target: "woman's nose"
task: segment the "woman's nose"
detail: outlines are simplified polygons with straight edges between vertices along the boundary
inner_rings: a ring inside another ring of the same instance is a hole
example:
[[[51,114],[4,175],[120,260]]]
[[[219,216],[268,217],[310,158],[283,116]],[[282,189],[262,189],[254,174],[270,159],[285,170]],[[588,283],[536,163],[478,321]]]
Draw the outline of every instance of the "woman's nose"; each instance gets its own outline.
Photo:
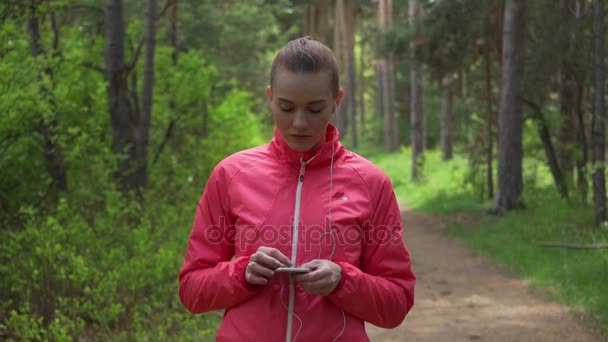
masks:
[[[306,114],[301,111],[299,111],[295,113],[292,125],[298,130],[302,130],[308,127],[308,121],[306,117]]]

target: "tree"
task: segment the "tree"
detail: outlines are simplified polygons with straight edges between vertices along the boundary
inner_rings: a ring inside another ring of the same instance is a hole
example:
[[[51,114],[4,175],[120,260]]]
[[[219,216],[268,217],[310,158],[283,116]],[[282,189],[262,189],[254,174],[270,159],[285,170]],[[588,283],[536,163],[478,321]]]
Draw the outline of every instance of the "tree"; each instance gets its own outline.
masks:
[[[441,103],[440,126],[440,145],[443,160],[451,160],[453,155],[451,126],[453,94],[453,78],[449,75],[443,78],[441,82]]]
[[[376,64],[376,71],[378,74],[377,80],[378,84],[377,96],[380,96],[378,104],[384,119],[384,143],[386,151],[395,151],[397,147],[397,138],[396,121],[394,105],[394,95],[393,86],[394,80],[392,71],[394,71],[392,55],[392,51],[386,46],[380,46],[379,55]],[[378,22],[381,33],[384,37],[392,28],[392,0],[380,0],[378,3]]]
[[[107,84],[108,101],[112,127],[112,148],[115,154],[122,156],[116,172],[117,180],[123,189],[137,188],[140,184],[135,172],[136,166],[136,144],[135,127],[137,127],[138,115],[136,107],[129,95],[128,77],[130,68],[125,62],[125,26],[122,0],[107,0],[105,27],[105,75]]]
[[[334,32],[333,49],[340,69],[342,74],[347,74],[343,71],[347,70],[348,58],[348,47],[347,40],[345,8],[344,3],[345,0],[336,0],[334,10]],[[345,99],[345,100],[341,106],[339,106],[335,117],[336,122],[335,123],[342,135],[346,136],[347,132],[346,129],[349,110],[349,101]],[[348,98],[349,94],[347,89],[346,97]]]
[[[153,106],[152,102],[154,83],[154,59],[156,31],[156,20],[157,5],[156,0],[148,0],[148,7],[146,17],[146,27],[145,40],[146,48],[144,70],[144,79],[142,99],[142,112],[136,135],[137,140],[136,147],[136,158],[137,166],[136,176],[139,181],[138,185],[144,187],[147,183],[147,167],[150,124]]]
[[[493,212],[518,208],[524,206],[521,199],[523,188],[522,172],[523,152],[522,134],[523,128],[522,101],[522,87],[525,58],[525,35],[526,13],[526,0],[506,0],[505,19],[503,38],[503,53],[502,60],[503,67],[501,81],[501,93],[499,109],[498,170],[498,189],[494,203]]]
[[[67,177],[63,151],[61,146],[57,141],[58,122],[54,112],[47,115],[42,115],[41,122],[41,131],[44,143],[44,154],[47,171],[51,178],[53,186],[57,192],[63,192],[67,190]],[[45,58],[45,52],[42,46],[38,11],[36,2],[32,0],[30,4],[30,17],[27,25],[31,40],[30,49],[31,53],[34,58]],[[37,78],[40,83],[40,91],[42,99],[49,101],[52,106],[53,101],[50,89],[47,88],[42,81],[43,77],[40,73]],[[54,14],[50,14],[53,31],[53,51],[58,50],[59,32]],[[43,72],[49,80],[53,80],[53,72],[50,66],[46,66]]]
[[[411,91],[410,98],[410,113],[412,156],[412,164],[411,177],[413,181],[418,181],[420,178],[421,167],[424,159],[424,143],[425,135],[423,93],[423,86],[422,63],[417,58],[417,47],[416,35],[414,34],[414,38],[410,44],[411,61],[410,78],[410,87]],[[417,33],[416,25],[416,21],[419,15],[420,8],[417,0],[409,0],[409,18],[412,31]]]
[[[356,148],[358,143],[357,134],[357,119],[356,86],[355,55],[354,51],[355,43],[355,27],[356,18],[355,5],[354,0],[346,0],[345,5],[344,14],[346,49],[345,53],[346,57],[346,99],[348,118],[348,127],[351,147]]]
[[[593,149],[593,193],[595,213],[595,222],[598,226],[607,220],[606,207],[605,162],[605,70],[605,37],[606,31],[605,29],[604,0],[593,0],[594,27],[593,39],[594,81],[593,122],[592,127]]]

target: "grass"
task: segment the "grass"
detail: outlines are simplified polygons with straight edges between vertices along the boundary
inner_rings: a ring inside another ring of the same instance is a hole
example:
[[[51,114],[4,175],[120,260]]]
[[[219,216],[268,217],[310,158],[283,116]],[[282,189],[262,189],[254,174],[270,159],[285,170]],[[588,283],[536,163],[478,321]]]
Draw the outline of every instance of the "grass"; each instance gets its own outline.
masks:
[[[453,226],[448,229],[449,234],[463,241],[473,252],[487,256],[505,269],[519,276],[538,288],[552,300],[567,304],[583,314],[588,322],[603,335],[608,336],[608,249],[578,249],[546,248],[539,245],[544,241],[576,242],[581,243],[608,242],[608,228],[593,230],[593,215],[591,207],[569,204],[559,197],[553,187],[547,170],[537,161],[526,160],[524,177],[527,181],[524,196],[527,209],[496,216],[484,215],[470,226]],[[391,177],[400,202],[409,208],[436,215],[458,212],[470,212],[489,207],[489,203],[480,203],[473,194],[472,188],[465,183],[467,168],[466,160],[458,157],[449,162],[442,162],[436,152],[427,153],[424,180],[416,185],[409,180],[409,155],[406,150],[401,153],[377,155],[370,158]]]

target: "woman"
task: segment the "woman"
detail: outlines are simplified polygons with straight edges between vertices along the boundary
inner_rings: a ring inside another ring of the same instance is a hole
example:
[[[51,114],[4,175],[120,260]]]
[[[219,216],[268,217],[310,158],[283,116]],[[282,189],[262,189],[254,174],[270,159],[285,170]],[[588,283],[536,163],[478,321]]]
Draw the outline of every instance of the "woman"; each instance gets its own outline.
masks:
[[[386,328],[394,328],[400,324],[413,305],[415,277],[411,268],[409,253],[403,241],[400,214],[390,180],[381,170],[363,158],[345,149],[340,143],[337,129],[329,123],[344,95],[339,85],[338,67],[332,50],[319,42],[304,37],[287,43],[273,60],[267,94],[275,125],[275,137],[269,144],[237,153],[220,162],[211,174],[199,204],[180,276],[180,300],[193,314],[226,308],[216,341],[369,341],[364,328],[364,321]],[[296,266],[308,273],[282,272],[289,266]]]

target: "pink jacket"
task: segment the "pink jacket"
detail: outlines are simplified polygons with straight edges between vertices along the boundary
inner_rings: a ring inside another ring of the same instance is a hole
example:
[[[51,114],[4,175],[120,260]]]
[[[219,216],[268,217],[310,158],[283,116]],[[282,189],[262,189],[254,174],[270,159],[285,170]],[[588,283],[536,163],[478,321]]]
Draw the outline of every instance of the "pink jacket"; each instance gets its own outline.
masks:
[[[180,276],[180,298],[185,307],[194,314],[213,310],[226,309],[222,323],[217,334],[217,341],[286,341],[289,297],[293,293],[292,341],[369,341],[364,328],[364,320],[385,329],[399,326],[413,305],[415,277],[412,271],[408,250],[403,242],[400,213],[390,180],[380,169],[365,159],[347,150],[340,144],[337,130],[330,124],[325,142],[315,155],[292,151],[276,132],[270,144],[237,153],[220,162],[211,175],[199,203]],[[307,294],[298,285],[290,286],[288,275],[276,274],[266,286],[251,286],[245,281],[244,274],[249,258],[262,245],[276,248],[299,265],[314,259],[330,259],[342,267],[342,278],[336,289],[326,297]],[[330,219],[332,228],[331,233],[327,225]]]

